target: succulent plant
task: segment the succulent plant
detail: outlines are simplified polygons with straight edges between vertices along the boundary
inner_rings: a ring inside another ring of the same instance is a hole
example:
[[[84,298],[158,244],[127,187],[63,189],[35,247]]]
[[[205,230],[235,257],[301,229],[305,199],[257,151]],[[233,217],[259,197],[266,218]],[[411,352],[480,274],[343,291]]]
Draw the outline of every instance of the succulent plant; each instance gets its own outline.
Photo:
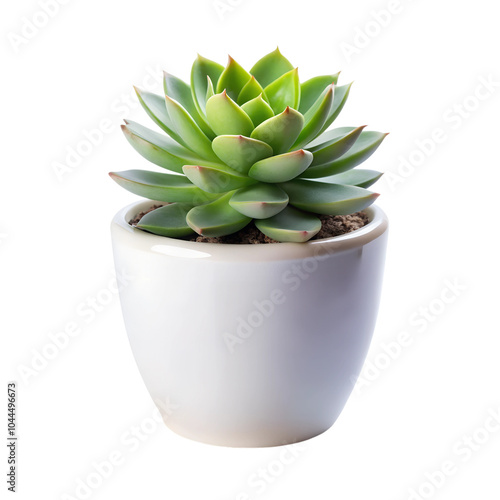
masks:
[[[345,215],[362,210],[372,204],[378,195],[366,189],[383,174],[372,170],[354,169],[376,150],[387,134],[364,130],[364,126],[328,129],[345,104],[352,84],[337,86],[338,74],[319,76],[300,83],[297,69],[276,49],[258,61],[249,72],[230,57],[226,68],[199,55],[193,64],[190,85],[170,74],[164,74],[165,97],[136,89],[140,103],[150,117],[167,135],[157,132],[128,120],[121,128],[130,143],[145,159],[173,173],[131,170],[109,173],[117,183],[135,194],[168,204],[145,215],[138,224],[139,228],[163,236],[184,238],[194,234],[217,237],[235,233],[253,221],[261,232],[278,241],[305,242],[321,229],[320,215]]]

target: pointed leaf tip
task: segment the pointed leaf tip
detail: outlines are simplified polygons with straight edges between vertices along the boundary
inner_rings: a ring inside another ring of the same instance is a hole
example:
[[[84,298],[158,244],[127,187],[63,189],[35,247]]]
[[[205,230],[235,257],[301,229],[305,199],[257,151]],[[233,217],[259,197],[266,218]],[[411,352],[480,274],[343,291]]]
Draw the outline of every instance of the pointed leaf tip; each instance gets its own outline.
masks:
[[[305,171],[310,164],[313,158],[312,153],[301,150],[297,150],[258,161],[251,168],[248,174],[252,178],[262,182],[273,183],[277,183],[289,181],[295,178]]]
[[[282,154],[289,150],[294,141],[299,135],[302,129],[304,121],[302,114],[292,108],[288,108],[280,114],[274,116],[263,122],[252,132],[251,137],[268,143],[272,148],[275,154]]]
[[[254,129],[254,125],[251,119],[241,107],[237,105],[235,101],[228,95],[224,92],[213,96],[207,101],[206,110],[208,121],[214,131],[218,136],[223,135],[240,135],[249,136]]]

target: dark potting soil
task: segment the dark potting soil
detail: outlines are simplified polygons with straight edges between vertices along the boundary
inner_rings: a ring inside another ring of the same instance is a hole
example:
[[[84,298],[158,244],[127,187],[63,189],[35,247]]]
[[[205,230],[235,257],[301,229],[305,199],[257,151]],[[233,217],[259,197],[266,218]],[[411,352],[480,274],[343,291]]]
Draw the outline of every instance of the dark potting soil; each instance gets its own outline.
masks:
[[[322,222],[322,229],[310,240],[314,240],[342,235],[353,231],[363,227],[368,223],[368,216],[363,212],[357,212],[349,215],[337,215],[333,216],[327,215],[320,215],[319,217]],[[219,237],[208,237],[197,235],[185,239],[190,241],[214,243],[233,244],[256,244],[279,243],[260,232],[253,222],[241,230],[231,235]],[[163,205],[153,205],[151,208],[136,215],[128,224],[136,226],[144,215],[162,206]]]

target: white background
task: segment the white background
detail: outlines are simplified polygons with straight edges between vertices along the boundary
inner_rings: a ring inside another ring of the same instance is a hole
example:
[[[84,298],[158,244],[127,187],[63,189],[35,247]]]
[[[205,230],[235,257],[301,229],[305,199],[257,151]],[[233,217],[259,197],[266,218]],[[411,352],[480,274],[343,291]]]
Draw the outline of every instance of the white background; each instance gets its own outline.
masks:
[[[487,417],[500,411],[498,217],[500,81],[498,11],[491,0],[470,2],[418,0],[307,1],[223,0],[216,9],[212,0],[164,2],[156,0],[128,1],[66,0],[42,27],[26,28],[28,22],[45,23],[38,0],[4,4],[1,25],[2,92],[0,210],[2,381],[18,380],[19,468],[17,499],[83,499],[78,483],[94,478],[88,498],[160,498],[221,500],[334,498],[375,500],[500,498],[500,426]],[[181,439],[162,425],[149,426],[154,409],[129,350],[117,296],[93,317],[83,314],[88,298],[104,295],[113,274],[108,221],[118,209],[136,198],[109,180],[107,171],[148,167],[123,138],[118,127],[123,117],[149,123],[131,95],[131,85],[149,86],[148,74],[164,69],[187,80],[196,52],[225,64],[227,52],[247,68],[276,46],[299,67],[301,78],[342,70],[340,83],[355,81],[349,100],[336,125],[362,125],[392,134],[365,166],[389,173],[376,186],[381,195],[378,202],[391,218],[391,233],[379,321],[362,378],[337,423],[325,434],[299,446],[293,463],[280,466],[280,449],[225,449]],[[103,121],[107,129],[85,157],[61,176],[54,169]],[[79,334],[47,362],[33,361],[69,323],[77,323]],[[110,453],[122,459],[100,486],[93,463],[109,460]],[[390,358],[383,352],[405,331],[411,342]],[[145,425],[150,433],[139,443],[130,439],[134,427]],[[257,487],[251,478],[269,468],[275,475]],[[424,484],[446,461],[449,475],[434,474],[439,487]],[[450,282],[460,289],[446,291],[447,305],[439,298]],[[19,371],[35,362],[37,369],[28,376]],[[0,407],[6,412],[6,390],[1,390]],[[6,471],[6,449],[2,444],[1,469]],[[433,134],[441,134],[440,144],[431,144]],[[419,152],[418,141],[427,148],[426,156]],[[2,478],[2,499],[7,486]],[[489,90],[480,82],[489,79]]]

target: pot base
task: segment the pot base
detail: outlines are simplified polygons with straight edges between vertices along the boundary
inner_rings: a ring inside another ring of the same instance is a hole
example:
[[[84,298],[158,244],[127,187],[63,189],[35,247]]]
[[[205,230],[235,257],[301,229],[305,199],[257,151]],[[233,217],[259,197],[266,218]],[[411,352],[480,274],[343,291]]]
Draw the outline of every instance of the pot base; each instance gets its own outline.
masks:
[[[231,434],[227,432],[227,428],[222,434],[196,433],[189,429],[185,429],[182,425],[175,425],[169,420],[170,416],[163,416],[163,421],[168,429],[178,435],[189,440],[209,445],[236,448],[263,448],[285,446],[303,442],[316,437],[328,431],[333,425],[333,423],[325,428],[300,432],[290,431],[283,426],[279,429],[256,429],[249,433],[242,434],[238,433]]]

